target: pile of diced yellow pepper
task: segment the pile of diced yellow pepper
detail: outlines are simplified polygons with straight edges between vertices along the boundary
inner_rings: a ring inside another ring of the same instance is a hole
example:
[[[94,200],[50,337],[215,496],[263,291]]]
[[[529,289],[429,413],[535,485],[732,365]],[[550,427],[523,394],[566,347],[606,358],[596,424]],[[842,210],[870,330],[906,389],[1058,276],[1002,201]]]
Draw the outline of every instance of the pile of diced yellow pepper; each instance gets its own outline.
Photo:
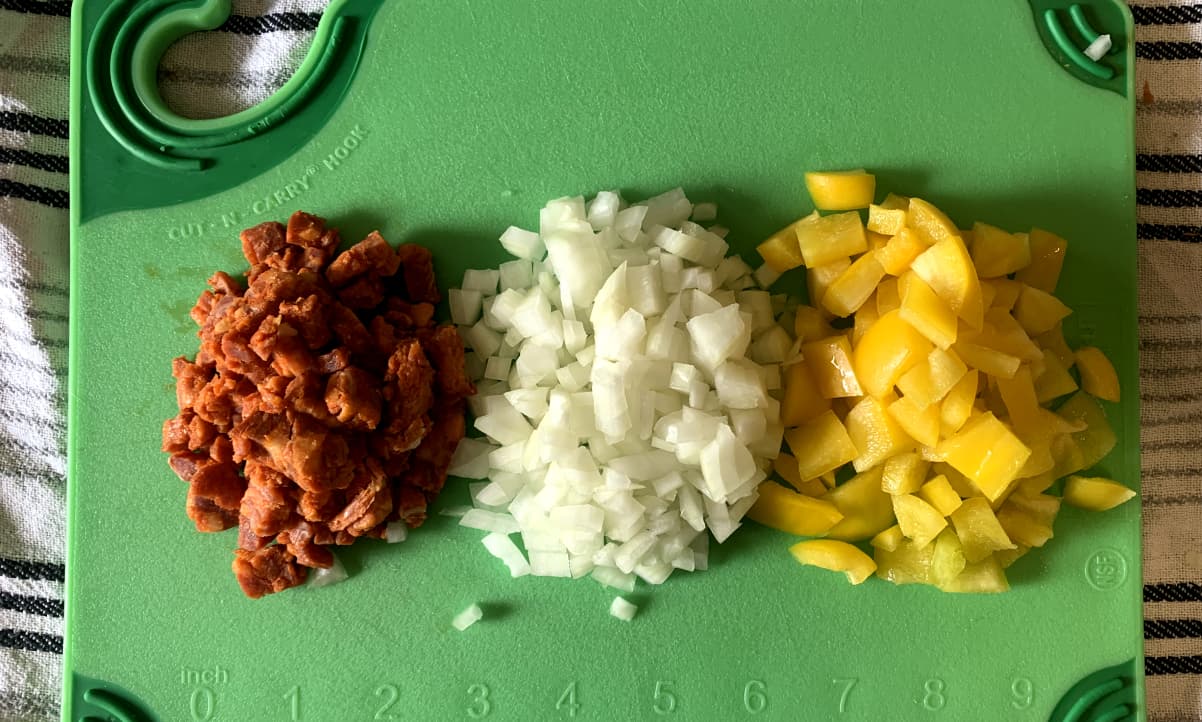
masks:
[[[1061,501],[1100,512],[1133,498],[1134,491],[1111,479],[1079,476],[1109,453],[1117,441],[1099,401],[1119,402],[1119,383],[1113,365],[1098,348],[1069,349],[1060,324],[1072,311],[1054,296],[1067,248],[1066,240],[1040,228],[1017,234],[980,222],[963,231],[929,201],[892,195],[875,205],[875,176],[859,171],[805,174],[807,187],[818,210],[783,229],[757,247],[766,264],[777,273],[805,266],[810,305],[797,308],[795,330],[800,352],[785,369],[781,415],[789,451],[776,459],[775,473],[793,488],[768,480],[748,516],[763,524],[799,535],[825,538],[802,541],[789,548],[799,562],[845,573],[854,585],[874,574],[895,583],[925,583],[953,592],[992,592],[1008,590],[1004,569],[1028,551],[1049,541]],[[1047,493],[1066,476],[1061,497]],[[872,556],[853,543],[869,540]]]

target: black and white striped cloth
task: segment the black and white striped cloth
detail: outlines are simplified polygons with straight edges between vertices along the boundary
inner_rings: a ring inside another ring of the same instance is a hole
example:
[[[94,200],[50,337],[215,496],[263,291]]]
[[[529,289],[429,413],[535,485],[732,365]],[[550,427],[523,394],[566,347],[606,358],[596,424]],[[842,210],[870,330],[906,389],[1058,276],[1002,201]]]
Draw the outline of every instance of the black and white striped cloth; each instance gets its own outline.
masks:
[[[0,0],[0,722],[49,719],[58,717],[62,642],[65,455],[64,400],[68,308],[67,269],[67,154],[69,2],[65,0]],[[1143,477],[1147,685],[1150,721],[1202,720],[1202,112],[1202,1],[1142,0],[1132,8],[1137,25],[1138,149]],[[184,39],[167,53],[159,80],[164,97],[187,116],[216,117],[250,106],[281,86],[300,60],[325,0],[234,0],[234,16],[218,31]]]

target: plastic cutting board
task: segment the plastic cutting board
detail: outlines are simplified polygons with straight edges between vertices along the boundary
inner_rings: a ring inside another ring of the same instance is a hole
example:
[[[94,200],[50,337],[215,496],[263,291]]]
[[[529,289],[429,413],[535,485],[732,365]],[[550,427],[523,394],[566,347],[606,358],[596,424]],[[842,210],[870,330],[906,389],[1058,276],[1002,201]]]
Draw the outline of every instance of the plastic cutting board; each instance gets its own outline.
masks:
[[[166,111],[153,89],[156,60],[175,37],[222,22],[229,4],[215,0],[85,0],[75,3],[72,108],[72,293],[70,395],[70,503],[65,719],[201,721],[456,719],[1118,720],[1143,718],[1139,504],[1092,516],[1066,507],[1052,543],[1011,567],[1012,592],[995,596],[951,595],[874,580],[854,589],[841,576],[798,566],[785,551],[791,538],[750,523],[712,554],[711,568],[632,595],[640,614],[628,625],[606,614],[613,593],[588,580],[511,578],[480,544],[480,535],[436,514],[401,546],[362,542],[343,556],[352,578],[326,590],[298,589],[254,602],[243,597],[229,571],[236,534],[198,535],[184,512],[185,491],[159,450],[161,423],[176,412],[169,361],[197,349],[188,311],[212,270],[242,271],[237,231],[301,208],[327,216],[352,240],[377,227],[392,243],[415,241],[434,248],[441,284],[455,285],[465,268],[494,266],[502,257],[496,238],[508,224],[533,227],[546,199],[618,187],[636,199],[682,184],[695,201],[714,201],[740,252],[810,209],[801,178],[805,169],[865,167],[878,173],[878,187],[931,198],[963,225],[979,219],[1009,228],[1047,227],[1071,240],[1060,293],[1076,311],[1067,324],[1070,342],[1098,344],[1117,362],[1126,401],[1107,409],[1121,442],[1098,469],[1138,486],[1138,441],[1131,21],[1121,3],[934,0],[479,2],[475,0],[333,0],[302,71],[271,103],[226,120],[185,122]],[[1116,51],[1094,63],[1079,52],[1097,31],[1112,34]],[[475,601],[486,618],[463,634],[451,629],[450,618]],[[466,503],[466,483],[451,479],[441,504]]]

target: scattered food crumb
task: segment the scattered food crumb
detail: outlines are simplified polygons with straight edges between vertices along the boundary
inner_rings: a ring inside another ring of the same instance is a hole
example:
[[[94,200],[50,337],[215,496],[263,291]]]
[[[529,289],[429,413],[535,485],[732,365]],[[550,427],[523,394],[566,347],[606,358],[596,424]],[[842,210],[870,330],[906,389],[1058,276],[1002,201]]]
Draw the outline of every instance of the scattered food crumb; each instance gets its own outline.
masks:
[[[623,621],[628,622],[632,620],[638,611],[638,607],[619,596],[615,597],[610,607],[610,615]]]
[[[451,622],[455,629],[462,632],[474,624],[482,618],[483,614],[481,609],[478,604],[474,603],[458,614]]]

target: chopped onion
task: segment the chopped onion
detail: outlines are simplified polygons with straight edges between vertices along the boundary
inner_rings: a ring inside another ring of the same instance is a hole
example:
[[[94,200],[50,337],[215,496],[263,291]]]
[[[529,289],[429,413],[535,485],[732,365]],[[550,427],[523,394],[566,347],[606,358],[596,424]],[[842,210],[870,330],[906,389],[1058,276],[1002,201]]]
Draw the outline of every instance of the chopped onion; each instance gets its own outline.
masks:
[[[610,614],[614,617],[626,622],[630,622],[636,615],[638,608],[637,606],[620,597],[615,597],[610,607]]]
[[[517,257],[493,271],[468,271],[461,291],[447,296],[472,360],[479,395],[470,400],[476,427],[488,440],[464,440],[452,461],[452,471],[490,481],[472,486],[473,510],[465,512],[460,524],[485,531],[484,546],[516,575],[592,577],[604,585],[631,592],[637,578],[659,585],[676,570],[706,569],[709,533],[722,542],[738,528],[779,448],[783,432],[778,415],[782,365],[800,355],[788,329],[776,325],[788,310],[785,299],[755,288],[772,282],[736,256],[727,257],[726,229],[699,225],[716,217],[714,204],[693,205],[679,188],[628,207],[616,192],[552,200],[540,212],[538,234],[510,227],[501,244]],[[520,532],[524,552],[509,536]]]
[[[483,617],[483,613],[478,604],[473,603],[453,618],[452,625],[455,629],[461,632],[465,630],[477,622]]]
[[[1112,44],[1112,37],[1108,34],[1101,34],[1085,48],[1084,53],[1087,57],[1096,62],[1100,60],[1111,50]]]
[[[405,541],[408,536],[408,525],[402,520],[387,523],[385,530],[385,539],[387,543],[397,543]]]
[[[314,569],[310,572],[308,580],[310,586],[318,588],[340,583],[349,577],[343,565],[336,555],[331,555],[333,560],[332,565],[328,568],[320,568]]]

